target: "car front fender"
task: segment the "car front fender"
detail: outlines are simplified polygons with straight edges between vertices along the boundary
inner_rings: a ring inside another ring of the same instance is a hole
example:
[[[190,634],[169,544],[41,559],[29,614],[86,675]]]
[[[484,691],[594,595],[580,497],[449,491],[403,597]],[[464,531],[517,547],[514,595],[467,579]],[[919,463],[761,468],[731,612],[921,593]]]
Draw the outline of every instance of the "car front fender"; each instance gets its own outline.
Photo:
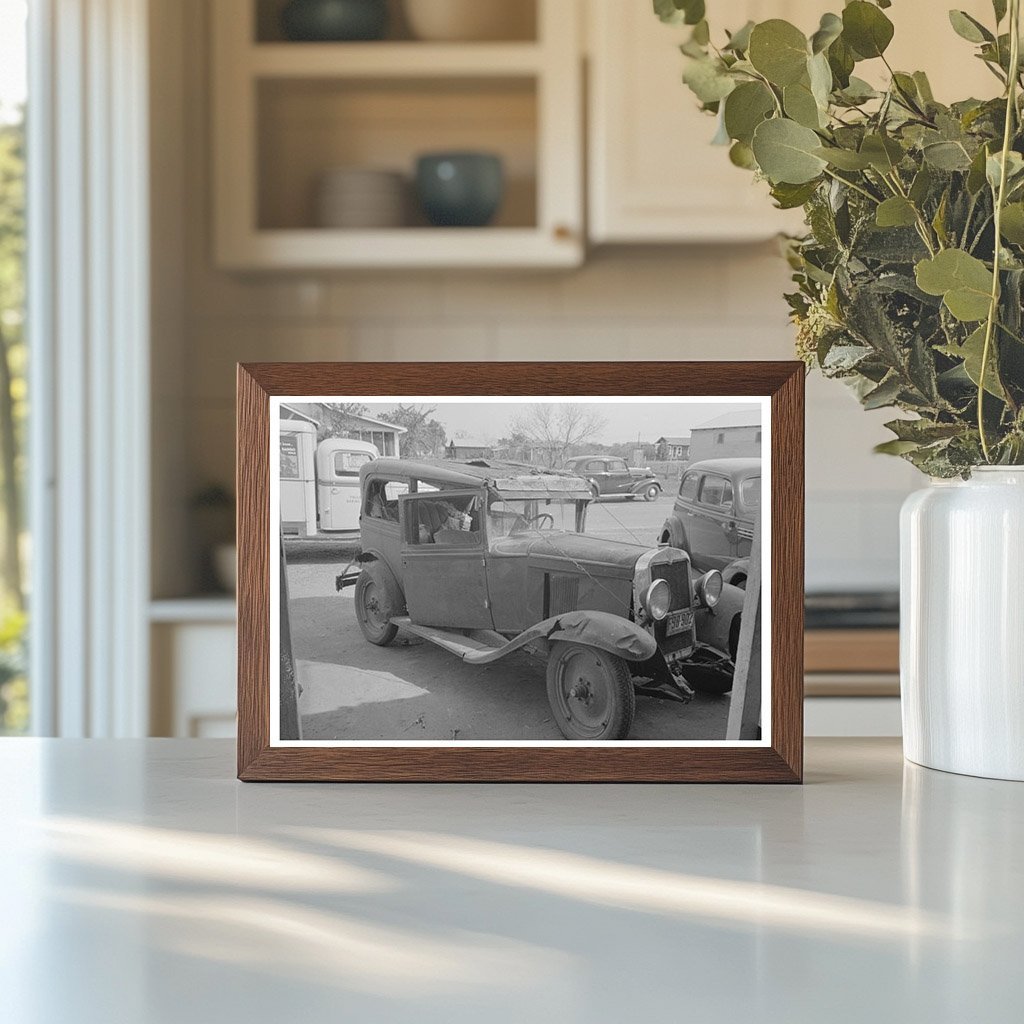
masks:
[[[699,641],[721,651],[732,655],[731,642],[734,620],[738,620],[742,613],[746,593],[738,587],[729,584],[725,584],[719,601],[713,609],[697,608],[695,618],[696,634]]]
[[[573,642],[601,649],[630,661],[644,661],[654,656],[657,651],[657,643],[653,635],[626,618],[606,612],[585,610],[560,614],[539,624],[527,632],[539,631],[538,639]]]

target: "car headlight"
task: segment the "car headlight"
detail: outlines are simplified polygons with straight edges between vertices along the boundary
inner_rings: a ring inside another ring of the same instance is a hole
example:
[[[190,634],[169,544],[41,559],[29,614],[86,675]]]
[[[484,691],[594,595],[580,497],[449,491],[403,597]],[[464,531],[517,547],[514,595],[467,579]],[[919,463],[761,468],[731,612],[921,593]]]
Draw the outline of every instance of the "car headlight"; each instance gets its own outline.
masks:
[[[646,611],[651,618],[658,621],[662,620],[669,614],[672,596],[670,585],[663,579],[659,579],[652,582],[644,593],[643,604]]]
[[[696,598],[701,605],[708,608],[713,608],[718,604],[723,592],[724,582],[721,572],[717,570],[712,570],[701,576],[695,586]]]

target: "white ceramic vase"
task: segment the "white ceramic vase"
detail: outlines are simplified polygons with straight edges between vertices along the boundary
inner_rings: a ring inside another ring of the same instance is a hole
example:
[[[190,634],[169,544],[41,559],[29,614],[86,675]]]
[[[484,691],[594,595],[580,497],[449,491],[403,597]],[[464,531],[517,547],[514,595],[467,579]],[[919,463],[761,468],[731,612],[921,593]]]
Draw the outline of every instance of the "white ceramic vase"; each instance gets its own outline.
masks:
[[[970,481],[938,481],[908,497],[901,512],[901,609],[900,650],[904,753],[914,763],[955,773],[1024,781],[1024,467],[983,467],[975,470]]]

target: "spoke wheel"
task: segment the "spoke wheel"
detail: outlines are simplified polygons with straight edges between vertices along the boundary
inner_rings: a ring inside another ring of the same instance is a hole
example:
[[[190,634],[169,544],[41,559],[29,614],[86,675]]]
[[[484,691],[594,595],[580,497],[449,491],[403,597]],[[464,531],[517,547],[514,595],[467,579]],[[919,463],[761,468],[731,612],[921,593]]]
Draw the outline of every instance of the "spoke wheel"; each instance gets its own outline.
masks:
[[[627,738],[635,711],[635,694],[627,663],[615,655],[584,645],[559,641],[553,645],[547,667],[547,693],[556,723],[567,740],[610,740]]]
[[[399,629],[390,621],[392,613],[391,602],[385,585],[367,571],[363,569],[356,584],[354,599],[356,615],[359,627],[366,640],[378,646],[385,646],[392,643]]]

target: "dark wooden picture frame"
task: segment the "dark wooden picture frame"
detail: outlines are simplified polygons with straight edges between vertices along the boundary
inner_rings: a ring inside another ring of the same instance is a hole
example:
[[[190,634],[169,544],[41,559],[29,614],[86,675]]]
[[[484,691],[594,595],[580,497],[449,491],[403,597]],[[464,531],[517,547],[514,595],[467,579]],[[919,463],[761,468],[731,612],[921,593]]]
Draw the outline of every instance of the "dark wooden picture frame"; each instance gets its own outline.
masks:
[[[238,778],[244,781],[699,782],[793,783],[802,781],[803,734],[804,426],[804,366],[797,361],[775,362],[512,363],[302,363],[240,364],[237,371],[238,619]],[[305,396],[336,395],[668,396],[723,395],[771,398],[771,538],[772,583],[770,593],[771,729],[770,746],[597,747],[593,746],[358,746],[271,746],[271,684],[278,674],[271,664],[270,559],[279,557],[277,536],[270,521],[270,396]]]

